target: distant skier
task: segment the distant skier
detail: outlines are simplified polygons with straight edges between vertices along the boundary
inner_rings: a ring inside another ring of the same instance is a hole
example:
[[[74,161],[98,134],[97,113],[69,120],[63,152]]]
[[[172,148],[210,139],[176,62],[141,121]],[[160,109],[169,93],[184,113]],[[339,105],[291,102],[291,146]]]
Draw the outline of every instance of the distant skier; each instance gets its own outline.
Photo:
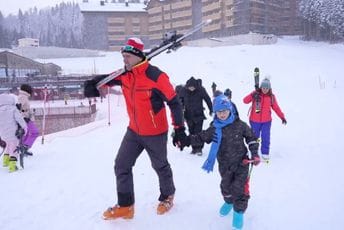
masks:
[[[1,94],[0,97],[0,134],[1,138],[6,144],[5,152],[3,156],[3,167],[9,167],[9,172],[14,172],[18,170],[17,161],[19,154],[15,151],[19,143],[19,141],[16,135],[16,132],[18,128],[18,124],[23,130],[25,134],[27,131],[27,124],[18,110],[16,106],[15,100],[15,96],[10,94]]]
[[[181,100],[183,106],[184,116],[187,123],[189,134],[196,134],[202,131],[204,119],[206,119],[204,112],[203,101],[206,103],[209,110],[209,116],[211,117],[213,112],[212,109],[212,102],[207,92],[203,86],[202,87],[201,79],[195,79],[194,77],[190,77],[187,81],[185,87],[182,88],[178,94]],[[192,149],[191,154],[196,154],[200,156],[202,155],[203,144],[199,145],[192,145]]]
[[[258,165],[260,161],[258,150],[259,145],[256,137],[251,128],[237,117],[233,105],[225,95],[221,94],[214,99],[213,108],[215,115],[213,122],[209,128],[195,135],[191,135],[185,138],[182,142],[181,147],[203,143],[211,143],[209,155],[202,168],[208,172],[212,171],[217,158],[221,177],[221,182],[220,186],[222,195],[225,202],[220,209],[220,216],[227,216],[234,207],[232,227],[236,229],[242,229],[243,225],[244,213],[248,205],[248,201],[250,197],[248,188],[249,164],[244,162],[250,159],[254,165]],[[251,154],[248,154],[248,148]]]
[[[260,88],[252,92],[243,99],[244,104],[252,103],[251,107],[249,121],[250,119],[250,124],[255,134],[258,138],[261,137],[262,144],[261,145],[261,152],[263,160],[269,160],[270,144],[270,133],[272,121],[271,110],[272,108],[278,116],[282,121],[282,124],[286,125],[287,123],[286,119],[284,114],[278,105],[276,97],[272,92],[270,80],[266,77],[261,83]],[[257,105],[257,99],[260,102]]]
[[[21,112],[27,124],[28,129],[26,134],[23,138],[22,143],[23,150],[25,155],[32,155],[32,152],[28,152],[39,135],[39,131],[35,123],[34,122],[34,117],[30,109],[30,103],[29,99],[33,92],[33,90],[31,86],[27,84],[22,84],[19,91],[18,96],[18,105],[17,103],[18,108]]]

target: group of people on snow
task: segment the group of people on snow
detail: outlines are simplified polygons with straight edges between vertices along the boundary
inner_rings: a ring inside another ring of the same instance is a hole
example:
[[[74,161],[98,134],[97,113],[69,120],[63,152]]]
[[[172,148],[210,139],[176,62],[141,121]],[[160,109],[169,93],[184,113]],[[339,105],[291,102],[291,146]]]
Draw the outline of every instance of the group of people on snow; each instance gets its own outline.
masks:
[[[244,103],[251,103],[250,127],[240,119],[237,108],[231,100],[232,93],[230,89],[226,89],[224,93],[216,89],[216,84],[213,84],[213,102],[202,85],[202,81],[193,77],[187,80],[186,85],[179,85],[174,89],[166,73],[149,63],[143,51],[144,45],[139,38],[130,38],[121,50],[124,63],[124,73],[116,77],[103,86],[121,85],[126,104],[129,120],[129,124],[118,151],[115,161],[114,169],[116,178],[117,198],[115,205],[104,211],[103,218],[107,220],[120,218],[129,219],[133,218],[135,200],[133,176],[133,167],[140,154],[146,150],[151,161],[151,165],[158,175],[160,192],[156,211],[158,215],[164,214],[172,208],[174,203],[175,188],[172,170],[167,155],[168,125],[165,104],[170,108],[174,130],[172,137],[172,144],[182,150],[187,146],[193,147],[191,153],[201,155],[204,143],[212,144],[207,158],[202,167],[206,172],[211,172],[217,158],[221,178],[220,187],[224,202],[219,211],[222,216],[228,215],[233,208],[233,228],[242,230],[244,217],[250,195],[248,189],[250,165],[257,165],[261,162],[259,154],[259,138],[262,138],[261,154],[264,159],[268,159],[269,155],[271,120],[271,109],[273,109],[282,120],[283,124],[286,124],[286,118],[279,107],[275,96],[272,92],[269,79],[263,79],[261,87],[244,98]],[[85,82],[85,96],[90,97],[99,95],[96,85],[106,76],[101,76]],[[210,116],[213,120],[208,128],[203,131],[203,122],[206,117],[204,113],[203,100],[207,104]],[[262,109],[256,115],[253,100],[253,94],[261,99]],[[185,118],[189,135],[187,135],[184,123]]]
[[[3,167],[8,167],[10,173],[18,170],[17,162],[19,158],[19,154],[28,155],[33,155],[29,150],[38,136],[39,132],[34,122],[34,118],[31,112],[29,99],[33,92],[33,90],[31,86],[27,84],[22,84],[18,92],[18,96],[11,94],[0,94],[0,145],[3,150]]]
[[[248,188],[250,167],[257,165],[261,162],[260,156],[265,160],[269,159],[270,149],[271,109],[276,112],[283,124],[287,123],[285,116],[277,103],[276,97],[272,92],[270,80],[266,78],[261,83],[260,87],[244,97],[243,102],[251,105],[249,120],[250,126],[240,119],[238,109],[232,101],[232,92],[229,88],[222,91],[218,90],[215,83],[211,86],[213,94],[211,98],[202,84],[202,80],[191,77],[185,83],[174,88],[169,79],[168,75],[157,67],[150,64],[144,53],[144,45],[139,38],[129,38],[126,44],[122,47],[121,52],[124,64],[124,72],[107,83],[102,87],[119,85],[122,89],[126,104],[129,120],[129,124],[115,158],[114,171],[116,178],[117,200],[116,204],[104,211],[103,218],[107,220],[119,218],[130,219],[134,217],[135,197],[133,175],[133,168],[138,157],[145,149],[150,159],[152,167],[158,176],[160,193],[157,198],[158,202],[156,209],[157,215],[163,215],[173,207],[176,189],[174,182],[172,169],[167,156],[168,124],[166,104],[171,112],[173,129],[172,143],[182,151],[185,147],[192,146],[191,154],[202,156],[204,144],[211,144],[209,153],[202,167],[207,172],[212,172],[216,159],[221,178],[220,187],[224,202],[219,211],[221,216],[227,216],[233,208],[233,229],[243,229],[244,213],[247,208],[250,196]],[[24,84],[20,88],[17,100],[12,94],[0,94],[0,144],[4,147],[3,166],[8,167],[11,173],[17,170],[18,148],[20,144],[27,153],[38,135],[38,131],[31,117],[29,98],[32,93],[31,86]],[[85,82],[85,96],[90,97],[100,96],[99,91],[96,86],[106,75],[101,75]],[[203,100],[206,104],[212,121],[207,129],[203,129],[203,123],[207,116],[204,114]],[[259,97],[261,109],[257,110],[255,101]],[[259,139],[261,139],[261,147],[259,155]],[[18,130],[22,130],[22,136],[18,135]]]

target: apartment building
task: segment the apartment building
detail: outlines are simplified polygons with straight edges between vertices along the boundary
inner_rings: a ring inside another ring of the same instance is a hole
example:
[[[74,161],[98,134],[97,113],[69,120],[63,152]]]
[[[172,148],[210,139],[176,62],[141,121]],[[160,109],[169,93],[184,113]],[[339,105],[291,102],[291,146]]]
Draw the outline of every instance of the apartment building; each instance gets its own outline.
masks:
[[[128,38],[133,36],[141,38],[145,44],[149,44],[148,31],[148,15],[146,9],[145,10],[146,5],[137,1],[104,0],[100,1],[83,0],[80,4],[80,8],[84,18],[84,27],[85,29],[84,36],[87,48],[106,50],[118,50],[125,42]]]
[[[141,38],[148,47],[159,43],[164,33],[173,30],[183,33],[204,20],[211,19],[212,23],[206,26],[200,31],[194,34],[188,39],[196,39],[206,37],[219,37],[243,34],[252,33],[283,35],[287,35],[300,34],[300,19],[298,16],[298,4],[299,0],[153,0],[141,2],[132,0],[123,0],[101,1],[92,5],[89,0],[85,0],[81,6],[81,11],[84,15],[86,31],[95,30],[98,37],[95,41],[91,39],[89,48],[116,49],[130,36],[136,36]]]

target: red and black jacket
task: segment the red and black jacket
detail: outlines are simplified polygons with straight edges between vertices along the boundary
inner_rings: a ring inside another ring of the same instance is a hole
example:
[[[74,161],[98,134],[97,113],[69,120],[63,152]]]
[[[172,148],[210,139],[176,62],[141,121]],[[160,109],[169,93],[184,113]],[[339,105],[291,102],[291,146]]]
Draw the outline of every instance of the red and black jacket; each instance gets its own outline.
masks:
[[[169,80],[168,76],[158,68],[149,64],[150,63],[146,60],[133,67],[131,71],[127,71],[113,80],[106,84],[109,86],[120,85],[126,102],[128,115],[129,115],[129,128],[139,135],[149,136],[161,134],[168,131],[168,123],[166,114],[165,101],[171,110],[172,122],[175,127],[184,126],[182,107],[173,87]]]

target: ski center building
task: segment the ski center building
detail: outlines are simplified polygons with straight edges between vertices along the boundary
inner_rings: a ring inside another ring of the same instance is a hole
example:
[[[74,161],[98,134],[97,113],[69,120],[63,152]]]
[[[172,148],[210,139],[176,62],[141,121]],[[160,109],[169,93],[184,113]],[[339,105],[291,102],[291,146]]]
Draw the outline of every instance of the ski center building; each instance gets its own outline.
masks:
[[[85,80],[91,79],[91,76],[79,75],[75,75],[61,76],[61,67],[53,63],[41,63],[20,55],[7,51],[0,51],[0,93],[13,91],[15,93],[21,84],[30,84],[34,89],[32,99],[37,100],[43,99],[43,93],[46,88],[48,88],[49,92],[48,96],[52,99],[62,99],[66,94],[71,98],[83,98],[82,88]]]
[[[0,52],[0,78],[2,82],[7,81],[7,82],[14,81],[23,81],[23,79],[37,75],[50,75],[55,76],[61,71],[61,67],[57,65],[52,63],[48,63],[44,64],[8,51]]]
[[[201,22],[210,19],[213,21],[190,37],[191,40],[213,37],[217,38],[238,35],[252,34],[253,33],[264,35],[294,35],[301,34],[301,20],[298,14],[298,4],[300,0],[149,0],[84,0],[80,5],[81,12],[84,17],[85,39],[87,48],[107,50],[118,50],[125,42],[130,37],[140,37],[147,48],[159,44],[164,34],[175,29],[178,33],[184,33]]]
[[[21,47],[39,47],[39,39],[31,38],[20,38],[22,39],[18,39],[18,46]]]
[[[68,98],[84,98],[82,88],[84,81],[90,78],[90,76],[59,76],[59,72],[61,71],[61,67],[52,63],[43,64],[26,57],[7,51],[2,51],[0,54],[0,93],[9,92],[15,93],[22,83],[30,84],[33,88],[33,92],[32,99],[37,100],[54,101],[68,96]],[[79,126],[94,121],[96,114],[96,104],[87,106],[82,105],[78,106],[55,106],[47,109],[40,107],[32,108],[31,111],[35,116],[35,122],[41,134],[43,133],[47,134]]]

